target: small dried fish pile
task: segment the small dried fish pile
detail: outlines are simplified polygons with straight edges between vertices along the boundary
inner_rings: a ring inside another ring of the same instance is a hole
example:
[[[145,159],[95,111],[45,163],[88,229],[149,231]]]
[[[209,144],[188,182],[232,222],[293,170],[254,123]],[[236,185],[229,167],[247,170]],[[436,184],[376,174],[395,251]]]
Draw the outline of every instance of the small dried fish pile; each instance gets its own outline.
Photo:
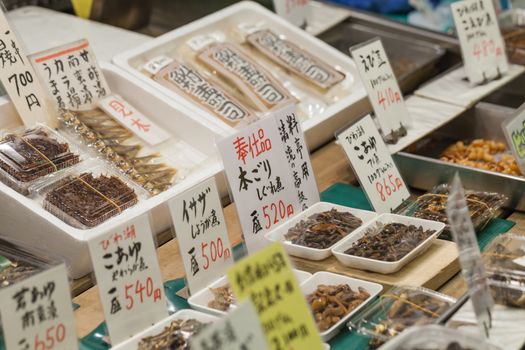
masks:
[[[188,338],[198,333],[207,325],[194,319],[189,319],[187,320],[175,320],[160,333],[159,334],[143,338],[138,345],[138,350],[189,350]]]
[[[236,299],[234,295],[230,285],[226,283],[226,285],[215,288],[209,288],[214,295],[214,299],[208,302],[208,307],[222,311],[228,311],[231,306],[236,304]]]
[[[0,289],[3,288],[8,287],[18,282],[23,280],[32,275],[40,271],[41,269],[28,263],[21,261],[16,261],[13,259],[8,259],[4,256],[0,256]]]
[[[96,109],[88,111],[76,112],[68,111],[63,113],[62,118],[65,125],[73,129],[75,133],[81,137],[89,146],[95,149],[113,163],[133,180],[154,195],[166,190],[173,184],[174,178],[177,170],[166,164],[155,162],[161,155],[156,153],[141,155],[142,146],[138,143],[132,143],[131,140],[134,137],[132,133],[100,109]]]
[[[409,253],[421,243],[436,232],[435,230],[423,230],[422,226],[406,225],[399,223],[380,224],[367,230],[362,238],[353,243],[351,247],[345,251],[345,254],[383,261],[397,261],[401,259]]]
[[[306,298],[314,315],[314,318],[320,331],[326,331],[338,322],[367,299],[370,295],[365,289],[360,287],[357,291],[352,290],[348,285],[344,284],[338,285],[319,285],[315,291],[307,296]]]
[[[312,248],[321,249],[325,249],[330,247],[339,241],[354,230],[362,225],[362,220],[356,217],[352,214],[348,212],[341,212],[335,209],[311,215],[307,220],[302,220],[286,233],[285,238],[295,244]]]

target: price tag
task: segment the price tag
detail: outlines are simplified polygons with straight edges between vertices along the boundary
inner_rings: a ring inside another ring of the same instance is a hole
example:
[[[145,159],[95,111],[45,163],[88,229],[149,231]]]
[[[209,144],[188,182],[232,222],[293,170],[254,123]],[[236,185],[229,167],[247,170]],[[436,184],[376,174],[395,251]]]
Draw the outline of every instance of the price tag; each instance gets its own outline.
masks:
[[[521,172],[525,174],[525,105],[519,108],[516,112],[514,117],[509,120],[504,121],[502,127],[508,143],[513,154],[516,159],[517,164]]]
[[[210,178],[205,181],[172,199],[168,202],[179,245],[179,249],[183,260],[189,290],[193,293],[206,287],[220,276],[224,276],[227,270],[233,263],[232,250],[228,235],[219,195],[214,178]]]
[[[109,231],[91,238],[88,243],[99,293],[109,334],[114,346],[168,316],[162,281],[151,229],[147,215],[143,215],[128,223],[119,226]]]
[[[374,113],[385,136],[390,135],[395,131],[402,130],[410,124],[410,118],[402,94],[388,58],[380,39],[374,39],[350,48],[350,52],[356,64],[361,80],[365,87],[373,108]]]
[[[296,104],[291,104],[274,113],[276,120],[280,138],[284,148],[284,154],[291,172],[295,191],[296,189],[301,210],[305,210],[310,206],[320,201],[320,197],[312,167],[309,153],[301,126],[296,114]]]
[[[300,210],[300,204],[289,167],[285,157],[284,148],[279,135],[275,118],[267,117],[244,128],[233,135],[222,139],[217,145],[223,161],[225,171],[236,206],[245,240],[249,253],[255,252],[268,244],[263,235],[274,227],[283,222]]]
[[[308,6],[309,0],[273,0],[275,10],[277,14],[293,24],[299,27],[306,27],[306,24],[309,12],[309,8]]]
[[[169,57],[164,55],[160,55],[160,56],[155,57],[146,63],[143,67],[144,70],[153,75],[157,74],[159,72],[164,68],[174,61],[173,59]]]
[[[129,130],[135,135],[150,145],[154,146],[163,142],[170,138],[170,134],[165,131],[121,97],[117,95],[110,95],[99,100],[98,104],[100,108],[110,115]]]
[[[259,349],[268,349],[267,343],[254,307],[250,301],[246,301],[232,311],[224,318],[211,324],[196,335],[190,339],[190,346],[192,350],[236,350]]]
[[[62,264],[28,278],[0,291],[0,313],[6,349],[49,350],[69,350],[78,348],[78,343],[75,331],[75,324],[66,267]]]
[[[42,122],[52,127],[56,127],[56,121],[53,117],[44,91],[33,68],[29,59],[20,45],[16,36],[11,29],[3,11],[0,11],[0,63],[1,67],[0,74],[0,79],[22,120],[26,126],[31,126],[38,122]]]
[[[453,237],[457,245],[459,259],[463,275],[468,286],[469,293],[479,325],[483,334],[488,337],[492,323],[491,314],[494,304],[488,283],[475,232],[471,219],[464,192],[459,176],[456,174],[452,182],[446,210]]]
[[[358,179],[375,211],[381,213],[390,213],[410,197],[410,193],[399,172],[395,163],[391,156],[370,115],[368,115],[339,134],[337,137],[345,152]]]
[[[99,99],[110,94],[110,89],[97,62],[96,58],[87,40],[83,39],[72,43],[50,49],[31,55],[30,57],[41,79],[45,82],[50,93],[59,109],[80,110],[87,110],[95,108]]]
[[[460,42],[465,69],[470,82],[474,84],[481,84],[497,78],[506,73],[509,69],[504,44],[498,24],[498,20],[491,0],[463,0],[451,4],[452,13]]]
[[[308,305],[291,268],[288,257],[281,244],[277,242],[272,244],[263,250],[240,261],[228,271],[228,278],[235,295],[239,301],[250,299],[256,310],[268,343],[273,350],[288,349],[300,349],[319,350],[323,349],[320,336]]]

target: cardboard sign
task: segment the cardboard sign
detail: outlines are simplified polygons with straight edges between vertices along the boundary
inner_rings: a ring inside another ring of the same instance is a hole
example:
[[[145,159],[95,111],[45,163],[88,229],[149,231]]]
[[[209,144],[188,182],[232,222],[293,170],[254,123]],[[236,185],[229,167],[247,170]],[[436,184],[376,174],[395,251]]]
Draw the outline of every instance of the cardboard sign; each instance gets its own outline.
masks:
[[[114,346],[168,316],[164,290],[151,229],[147,215],[143,215],[108,232],[103,233],[90,239],[88,244],[101,301],[109,334]]]
[[[358,179],[366,194],[369,201],[376,212],[381,213],[390,213],[410,197],[410,193],[399,172],[396,165],[374,123],[370,115],[368,115],[345,130],[336,136],[345,152]]]
[[[75,323],[67,274],[66,267],[62,264],[28,278],[0,291],[0,313],[6,349],[11,350],[23,349],[32,350],[69,350],[78,348]]]
[[[270,349],[276,350],[285,349],[300,349],[319,350],[323,349],[320,336],[310,310],[293,272],[287,255],[281,244],[276,242],[263,250],[240,261],[228,271],[228,278],[235,295],[240,302],[249,298],[254,305],[258,315]]]
[[[52,127],[56,126],[57,122],[53,115],[46,99],[47,97],[39,81],[36,73],[32,66],[30,61],[20,44],[15,34],[12,30],[2,10],[0,13],[0,79],[5,89],[14,105],[24,124],[29,127],[33,126],[36,122],[42,122]]]
[[[250,301],[246,301],[229,313],[226,317],[219,320],[210,325],[194,336],[190,340],[190,346],[192,350],[227,350],[268,349],[267,343],[254,307]]]
[[[517,164],[521,172],[525,174],[525,105],[523,105],[515,112],[515,116],[509,120],[504,121],[502,125],[505,136],[510,149],[515,157]]]
[[[408,126],[410,122],[408,111],[405,105],[404,99],[393,71],[389,60],[380,39],[373,39],[349,49],[356,64],[361,80],[365,87],[374,111],[374,114],[378,121],[384,136],[390,135],[394,132]]]
[[[170,134],[165,131],[121,97],[117,95],[110,95],[99,100],[98,104],[100,108],[110,115],[129,130],[135,135],[150,145],[154,146],[163,142],[170,138]]]
[[[458,174],[456,174],[452,182],[451,189],[447,202],[447,214],[454,240],[457,244],[459,259],[463,275],[468,286],[468,290],[481,331],[488,338],[492,322],[491,315],[494,303],[490,290],[479,248],[473,224],[472,223],[463,188]]]
[[[212,177],[205,181],[172,199],[168,202],[186,274],[187,285],[191,293],[207,287],[211,282],[224,275],[229,267],[233,264],[233,257],[227,229],[218,192],[214,178]]]
[[[299,27],[306,27],[306,24],[309,12],[309,8],[308,6],[309,0],[273,0],[275,10],[277,14],[293,24]]]
[[[497,78],[506,73],[509,69],[505,49],[505,45],[502,38],[492,0],[463,0],[451,4],[452,13],[460,42],[462,55],[466,72],[470,82],[474,84],[481,84]]]
[[[72,43],[50,49],[31,55],[30,57],[40,77],[47,87],[56,104],[59,109],[78,110],[88,110],[96,107],[98,100],[110,94],[110,90],[108,85],[97,62],[96,58],[87,40],[83,39]]]

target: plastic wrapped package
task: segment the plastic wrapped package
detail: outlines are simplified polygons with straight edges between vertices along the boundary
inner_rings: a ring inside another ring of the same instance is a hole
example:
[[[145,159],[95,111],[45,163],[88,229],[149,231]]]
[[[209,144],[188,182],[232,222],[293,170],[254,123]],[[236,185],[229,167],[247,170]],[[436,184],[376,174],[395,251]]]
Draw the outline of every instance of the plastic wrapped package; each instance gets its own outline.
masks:
[[[453,298],[421,287],[404,287],[395,287],[381,296],[380,300],[351,319],[348,324],[350,329],[361,333],[369,338],[369,347],[376,348],[404,331],[410,327],[435,323],[440,316],[452,305],[457,301]]]
[[[509,59],[513,63],[523,65],[525,64],[525,29],[521,28],[510,32],[504,35],[504,38]],[[521,13],[521,17],[523,17],[523,13]]]
[[[429,192],[418,197],[413,201],[408,201],[397,210],[398,214],[436,221],[447,224],[442,234],[447,237],[451,237],[451,232],[446,211],[446,207],[449,191],[449,187],[446,183],[435,187]],[[472,221],[476,232],[482,230],[487,223],[494,217],[497,211],[507,200],[505,196],[498,193],[467,190],[465,194],[470,215]]]
[[[80,162],[80,157],[78,151],[70,146],[66,140],[53,130],[43,125],[38,125],[33,128],[16,130],[15,132],[5,133],[0,142],[0,180],[10,187],[23,194],[28,195],[30,191],[30,187],[37,181],[44,177],[74,165]]]
[[[513,234],[504,234],[494,239],[482,254],[494,300],[498,304],[514,307],[525,308],[525,237]]]
[[[453,329],[438,325],[415,326],[380,347],[380,350],[498,350],[501,349],[480,339]]]

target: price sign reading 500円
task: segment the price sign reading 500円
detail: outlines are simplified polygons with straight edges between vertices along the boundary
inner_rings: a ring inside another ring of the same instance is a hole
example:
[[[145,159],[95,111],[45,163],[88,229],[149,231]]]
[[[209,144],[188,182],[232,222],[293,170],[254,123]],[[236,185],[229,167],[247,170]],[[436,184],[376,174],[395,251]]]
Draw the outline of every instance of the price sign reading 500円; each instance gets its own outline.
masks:
[[[373,122],[372,118],[368,115],[342,132],[337,137],[350,161],[351,165],[374,210],[380,213],[390,213],[407,199],[409,198],[410,194],[386,146]]]
[[[470,82],[474,84],[480,84],[496,78],[508,71],[508,63],[505,51],[505,47],[498,24],[498,19],[495,12],[492,0],[463,0],[451,4],[452,12],[458,36],[460,40],[461,48],[465,69]]]

